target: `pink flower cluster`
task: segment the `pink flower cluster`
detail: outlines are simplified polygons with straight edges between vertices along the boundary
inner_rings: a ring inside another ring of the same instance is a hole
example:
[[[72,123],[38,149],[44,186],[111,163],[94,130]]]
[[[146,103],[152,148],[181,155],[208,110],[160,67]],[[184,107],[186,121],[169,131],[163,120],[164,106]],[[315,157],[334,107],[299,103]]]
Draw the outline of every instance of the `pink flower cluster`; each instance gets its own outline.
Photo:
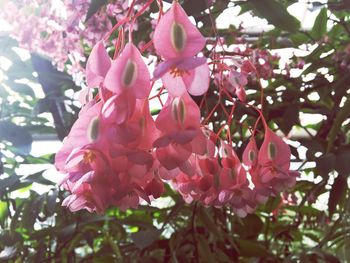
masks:
[[[112,26],[110,18],[114,18],[118,20],[124,18],[128,5],[127,1],[119,1],[109,3],[106,7],[106,11],[101,11],[94,15],[84,24],[88,9],[90,4],[90,0],[64,0],[60,1],[48,0],[47,1],[39,0],[30,1],[26,0],[20,0],[18,1],[8,1],[4,4],[3,11],[0,15],[0,19],[5,21],[11,26],[11,36],[18,40],[20,46],[32,52],[36,52],[47,56],[52,59],[55,65],[61,70],[67,69],[69,73],[79,73],[83,71],[81,63],[85,61],[85,55],[84,46],[90,47],[96,44],[105,34],[111,30]]]
[[[56,168],[66,175],[61,184],[71,193],[63,202],[71,211],[84,210],[102,212],[110,206],[116,206],[122,209],[137,207],[141,200],[150,201],[161,196],[164,190],[164,182],[169,181],[180,193],[187,202],[195,200],[209,206],[217,206],[230,205],[239,216],[244,216],[253,211],[257,204],[266,201],[267,196],[274,195],[295,183],[295,174],[289,171],[290,159],[290,150],[287,144],[270,130],[265,123],[265,139],[259,151],[253,138],[244,152],[242,164],[232,147],[232,143],[226,143],[201,123],[200,109],[191,96],[204,95],[208,89],[210,80],[210,71],[206,58],[198,55],[205,45],[205,39],[191,22],[178,2],[174,1],[172,7],[160,20],[156,27],[153,39],[154,47],[163,60],[155,70],[152,79],[140,52],[132,42],[128,43],[114,60],[110,59],[101,40],[93,48],[86,66],[87,88],[81,93],[81,100],[84,105],[63,146],[56,156]],[[160,77],[169,97],[155,120],[151,115],[149,105],[149,95],[154,81]],[[248,180],[247,171],[251,174],[252,181]],[[97,96],[92,96],[97,87]],[[245,85],[243,80],[241,86]]]

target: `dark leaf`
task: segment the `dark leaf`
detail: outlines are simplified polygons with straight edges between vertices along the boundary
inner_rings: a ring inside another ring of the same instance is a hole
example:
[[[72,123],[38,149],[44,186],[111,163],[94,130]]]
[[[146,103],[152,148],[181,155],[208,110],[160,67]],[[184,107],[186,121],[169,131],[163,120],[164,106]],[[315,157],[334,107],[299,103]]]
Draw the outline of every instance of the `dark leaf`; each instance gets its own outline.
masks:
[[[294,104],[290,104],[285,110],[283,114],[282,121],[280,127],[284,134],[288,135],[293,126],[299,123],[299,110],[298,105]]]
[[[335,170],[340,174],[344,176],[349,176],[350,174],[350,162],[349,164],[350,156],[350,147],[349,145],[339,148],[336,154],[336,159]]]
[[[19,126],[11,122],[7,121],[0,121],[0,140],[5,140],[11,142],[15,148],[16,147],[19,150],[21,154],[28,154],[31,150],[32,141],[32,137],[27,131],[25,127]]]
[[[263,228],[263,223],[261,219],[257,215],[253,214],[249,214],[244,218],[235,222],[235,226],[234,231],[236,232],[244,239],[257,237],[259,235]]]
[[[158,238],[161,233],[161,231],[157,229],[146,229],[148,230],[143,230],[136,233],[132,233],[131,236],[131,238],[134,243],[138,248],[143,249],[151,245],[154,241],[158,239]]]
[[[56,201],[58,194],[58,190],[56,189],[54,190],[48,194],[47,194],[45,210],[47,212],[45,213],[48,217],[49,216],[53,215],[56,207]]]
[[[347,178],[342,176],[340,173],[337,178],[335,180],[331,190],[328,202],[329,216],[331,217],[335,211],[337,206],[337,205],[341,204],[345,197],[347,188]]]
[[[190,1],[185,1],[185,2],[182,6],[186,12],[189,16],[193,16],[195,17],[201,13],[202,11],[206,10],[208,5],[208,1],[206,0],[196,0],[198,1],[188,0]]]
[[[325,35],[327,28],[327,20],[328,22],[327,15],[327,8],[322,8],[316,19],[311,32],[311,36],[316,40],[322,39],[321,38]]]
[[[23,211],[22,222],[23,227],[28,228],[26,229],[32,230],[36,221],[37,218],[42,208],[45,199],[45,195],[39,196],[35,193],[30,201],[26,203]]]
[[[54,185],[55,183],[43,177],[43,172],[45,171],[42,171],[35,173],[25,177],[21,182],[26,183],[37,183],[45,185]]]
[[[20,83],[13,82],[11,83],[7,82],[6,84],[14,91],[21,94],[26,95],[33,97],[35,96],[33,89],[28,85]]]
[[[209,215],[206,208],[202,207],[198,207],[197,211],[198,215],[198,217],[205,227],[212,233],[217,237],[219,237],[221,236],[219,231],[216,225],[213,220]]]
[[[334,170],[335,167],[336,157],[333,153],[328,153],[330,154],[326,154],[316,159],[316,166],[319,173],[322,177],[327,178],[329,173]]]
[[[14,174],[6,178],[0,180],[0,196],[1,196],[6,192],[6,188],[10,187],[19,182],[20,179],[21,178]]]
[[[85,21],[86,22],[103,6],[107,3],[107,0],[92,0],[90,3],[88,11],[86,16]]]
[[[22,237],[19,233],[15,232],[13,232],[6,230],[2,230],[0,233],[0,241],[2,245],[7,246],[13,246],[18,242],[22,241]]]
[[[327,151],[328,152],[332,149],[334,140],[335,140],[337,135],[341,128],[342,124],[350,114],[350,96],[346,101],[343,107],[339,109],[338,113],[337,114],[332,127],[328,134],[328,138]]]
[[[209,263],[213,262],[217,262],[216,257],[212,252],[209,245],[208,241],[205,237],[201,235],[197,235],[198,245],[199,254],[201,259],[200,263],[201,262],[207,262]]]
[[[267,249],[262,245],[257,242],[256,242],[249,240],[241,239],[237,239],[236,242],[239,249],[240,255],[246,257],[265,257],[269,255],[269,253]]]
[[[41,113],[48,112],[50,112],[50,110],[52,106],[53,101],[51,99],[47,98],[42,98],[44,99],[39,99],[33,108],[33,115],[35,115],[35,116]]]

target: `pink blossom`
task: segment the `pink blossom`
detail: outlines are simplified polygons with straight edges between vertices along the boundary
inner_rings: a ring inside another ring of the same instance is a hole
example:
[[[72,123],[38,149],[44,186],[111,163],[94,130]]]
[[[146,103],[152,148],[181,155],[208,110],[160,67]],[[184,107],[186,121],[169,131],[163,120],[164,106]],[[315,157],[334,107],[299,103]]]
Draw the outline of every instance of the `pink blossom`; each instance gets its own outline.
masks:
[[[158,78],[162,77],[162,80],[169,93],[175,96],[179,96],[187,90],[191,94],[195,96],[202,95],[207,91],[209,84],[209,69],[205,58],[201,57],[194,57],[197,53],[201,51],[204,46],[206,41],[195,26],[190,21],[187,15],[178,2],[175,1],[170,9],[162,18],[156,27],[153,38],[155,48],[158,54],[166,60],[159,64],[154,73],[154,78]]]

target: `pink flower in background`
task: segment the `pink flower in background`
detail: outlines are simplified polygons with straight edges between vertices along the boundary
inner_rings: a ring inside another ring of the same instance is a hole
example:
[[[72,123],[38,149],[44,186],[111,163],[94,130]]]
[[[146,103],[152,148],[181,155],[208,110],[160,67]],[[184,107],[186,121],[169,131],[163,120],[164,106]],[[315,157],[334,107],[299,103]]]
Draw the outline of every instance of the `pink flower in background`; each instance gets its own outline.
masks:
[[[283,191],[287,188],[294,186],[296,180],[296,176],[298,173],[288,171],[290,167],[290,162],[291,152],[289,146],[280,138],[268,128],[265,128],[265,137],[262,145],[259,151],[258,158],[258,162],[261,167],[260,174],[261,183],[265,184],[269,184],[272,189],[277,192]]]
[[[244,86],[246,86],[248,82],[247,77],[247,73],[243,72],[238,72],[234,70],[231,70],[229,76],[228,75],[228,80],[231,85],[228,85],[229,88],[228,89],[231,93],[235,93],[237,95],[238,99],[244,102],[246,101],[246,93],[244,89]]]
[[[107,53],[102,41],[99,41],[93,48],[87,61],[86,68],[86,78],[87,84],[89,88],[99,87],[101,83],[103,83],[105,77],[107,73],[111,66],[111,60]]]
[[[255,198],[258,203],[263,203],[267,201],[268,197],[293,186],[294,186],[298,172],[290,171],[290,162],[291,154],[289,146],[280,138],[268,128],[266,126],[264,141],[259,150],[258,151],[254,137],[251,138],[243,154],[243,162],[248,168],[255,186]]]

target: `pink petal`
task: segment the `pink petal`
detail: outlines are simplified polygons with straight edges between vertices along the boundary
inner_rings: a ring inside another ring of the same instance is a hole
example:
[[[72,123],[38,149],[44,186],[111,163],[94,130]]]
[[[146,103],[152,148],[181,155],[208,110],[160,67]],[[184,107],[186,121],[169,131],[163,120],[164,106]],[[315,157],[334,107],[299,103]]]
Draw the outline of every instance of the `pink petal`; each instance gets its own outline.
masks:
[[[84,88],[80,91],[79,96],[79,100],[82,105],[84,105],[91,101],[93,99],[93,95],[92,90],[91,88]]]
[[[272,163],[284,169],[289,170],[290,161],[291,153],[290,147],[279,137],[268,128],[265,128],[265,137],[262,145],[259,151],[258,158],[258,162],[263,166],[269,163]]]
[[[209,68],[207,64],[202,64],[201,66],[197,67],[193,70],[189,71],[189,72],[188,76],[186,73],[183,77],[183,80],[189,93],[194,96],[198,96],[202,95],[208,90],[210,77]]]
[[[179,3],[175,1],[172,6],[170,10],[162,17],[155,30],[153,39],[155,47],[158,53],[166,59],[178,57],[190,57],[195,55],[204,47],[205,43],[205,39],[194,25],[190,21],[187,15]]]
[[[102,114],[104,118],[108,120],[117,124],[119,124],[123,123],[129,119],[132,115],[134,111],[135,107],[136,101],[135,97],[133,93],[125,92],[122,93],[118,95],[115,95],[108,99],[103,106],[102,110]]]
[[[128,43],[117,59],[113,61],[112,65],[105,78],[104,84],[107,89],[113,92],[118,95],[122,93],[126,90],[130,90],[134,94],[136,98],[141,99],[148,97],[150,90],[150,77],[148,69],[139,51],[132,43]]]
[[[152,181],[147,184],[145,188],[145,192],[150,196],[151,195],[155,198],[159,198],[162,194],[164,191],[164,186],[163,181],[162,183],[159,179],[155,179],[155,177]]]
[[[255,166],[257,164],[258,158],[258,149],[255,140],[256,139],[252,136],[244,151],[242,156],[242,160],[245,165],[249,167]]]
[[[111,65],[111,60],[104,47],[103,42],[104,41],[99,41],[93,48],[89,57],[87,61],[86,68],[86,75],[88,87],[93,88],[93,87],[97,87],[99,86],[101,82],[103,82],[105,76]]]
[[[152,165],[153,159],[152,155],[148,152],[140,150],[139,151],[135,151],[129,154],[128,157],[130,161],[136,164],[143,165]]]
[[[238,87],[236,90],[236,94],[239,100],[243,102],[247,101],[246,100],[246,93],[243,87],[239,86],[241,87]]]
[[[206,63],[192,69],[187,70],[180,76],[175,76],[173,73],[169,72],[163,75],[162,80],[168,92],[173,96],[180,96],[187,91],[194,96],[199,96],[204,94],[208,90],[209,86],[210,74],[208,65]]]
[[[68,136],[64,140],[62,148],[58,152],[55,157],[55,165],[58,170],[64,170],[65,162],[68,156],[70,155],[74,148],[79,148],[90,143],[91,139],[89,133],[88,127],[91,126],[91,122],[98,116],[100,115],[102,103],[100,102],[93,105],[87,104],[81,111],[77,120],[72,127],[70,132]]]
[[[200,131],[200,112],[198,106],[187,93],[183,93],[181,97],[173,97],[169,96],[167,101],[163,108],[159,114],[155,122],[156,126],[159,130],[165,134],[170,134],[172,135],[179,131],[190,130],[196,130]]]
[[[165,87],[170,95],[176,97],[182,96],[185,93],[187,93],[187,88],[185,83],[184,82],[182,77],[180,76],[174,76],[169,72],[168,72],[162,76],[162,81]]]
[[[187,57],[180,60],[176,63],[176,67],[179,69],[186,71],[194,69],[204,64],[206,64],[207,60],[207,58],[203,57]]]
[[[186,146],[178,145],[173,143],[165,147],[156,149],[156,154],[157,158],[162,165],[168,170],[172,170],[176,168],[180,165],[187,161],[191,154],[191,150],[190,145],[184,145]]]

